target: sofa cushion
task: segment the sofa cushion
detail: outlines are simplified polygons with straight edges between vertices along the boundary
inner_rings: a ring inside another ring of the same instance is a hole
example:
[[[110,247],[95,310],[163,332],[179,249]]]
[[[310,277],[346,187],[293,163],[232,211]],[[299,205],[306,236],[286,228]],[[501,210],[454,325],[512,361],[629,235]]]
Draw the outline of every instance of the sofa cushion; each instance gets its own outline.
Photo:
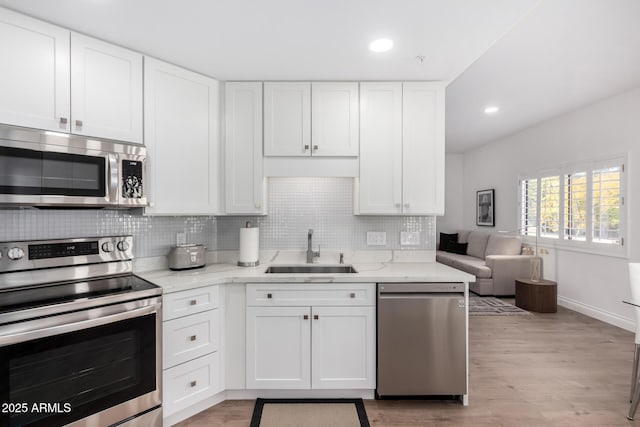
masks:
[[[520,236],[502,236],[493,234],[489,237],[485,252],[485,257],[491,255],[520,255],[522,244]]]
[[[456,233],[450,234],[440,232],[440,239],[439,248],[437,248],[441,251],[446,251],[449,243],[454,241],[454,243],[458,241],[458,234]]]
[[[452,253],[466,255],[467,251],[468,243],[464,243],[452,242],[450,241],[447,246],[446,251]]]
[[[485,252],[489,236],[487,233],[485,233],[474,231],[470,231],[468,238],[468,243],[467,254],[484,260]]]
[[[460,243],[468,243],[468,238],[470,231],[468,230],[461,230],[459,231],[458,232],[458,240],[456,240]]]
[[[490,267],[486,266],[485,262],[478,258],[467,255],[456,254],[447,252],[437,251],[436,254],[436,261],[441,263],[458,269],[481,278],[492,278],[492,271]]]

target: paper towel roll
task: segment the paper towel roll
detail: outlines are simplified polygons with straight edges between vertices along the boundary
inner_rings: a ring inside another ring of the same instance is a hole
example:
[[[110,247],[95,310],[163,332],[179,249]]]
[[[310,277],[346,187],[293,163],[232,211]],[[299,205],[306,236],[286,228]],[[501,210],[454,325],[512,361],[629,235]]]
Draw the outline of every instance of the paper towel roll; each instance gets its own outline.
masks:
[[[255,266],[259,265],[259,227],[254,227],[252,228],[241,228],[239,236],[239,249],[238,266]]]

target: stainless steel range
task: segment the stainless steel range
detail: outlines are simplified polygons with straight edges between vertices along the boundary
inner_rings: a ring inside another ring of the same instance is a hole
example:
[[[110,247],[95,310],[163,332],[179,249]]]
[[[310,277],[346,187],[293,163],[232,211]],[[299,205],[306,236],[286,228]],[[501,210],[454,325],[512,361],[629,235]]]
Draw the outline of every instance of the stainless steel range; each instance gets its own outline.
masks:
[[[0,427],[15,426],[162,426],[161,355],[161,288],[132,274],[133,242],[131,236],[108,237],[0,243]]]

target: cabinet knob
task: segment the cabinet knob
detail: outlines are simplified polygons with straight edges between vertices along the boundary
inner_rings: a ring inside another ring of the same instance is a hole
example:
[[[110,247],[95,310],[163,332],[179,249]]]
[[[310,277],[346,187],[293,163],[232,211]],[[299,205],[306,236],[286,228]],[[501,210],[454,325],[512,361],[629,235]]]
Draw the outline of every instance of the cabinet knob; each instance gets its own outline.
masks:
[[[197,337],[196,335],[192,335],[191,337],[190,335],[190,341],[196,341]]]
[[[66,117],[60,117],[60,121],[59,119],[60,124],[65,125],[67,124],[68,120]]]
[[[395,207],[399,208],[403,205],[401,203],[394,203]]]
[[[261,208],[261,204],[260,203],[256,203],[255,206],[256,209],[260,209]]]
[[[307,315],[303,315],[303,319],[306,320],[310,319],[309,318],[309,316]]]
[[[83,121],[81,120],[75,120],[75,123],[76,127],[82,127],[83,125]]]
[[[197,383],[197,381],[193,380],[195,381],[191,381],[190,384],[191,387],[195,387]]]
[[[313,316],[314,320],[318,320],[319,318],[319,314],[318,316],[317,314]]]
[[[193,299],[194,300],[190,300],[189,304],[191,305],[195,305],[197,304],[197,300]]]
[[[319,147],[318,145],[313,145],[313,150],[316,151],[320,148]]]
[[[404,207],[407,208],[411,207],[410,206],[410,203],[404,203]]]
[[[309,149],[309,145],[307,143],[306,145],[305,143],[304,148],[305,151]]]
[[[272,293],[267,293],[267,297],[268,299],[272,299]]]
[[[355,298],[356,296],[356,294],[354,293],[350,293],[350,298]]]

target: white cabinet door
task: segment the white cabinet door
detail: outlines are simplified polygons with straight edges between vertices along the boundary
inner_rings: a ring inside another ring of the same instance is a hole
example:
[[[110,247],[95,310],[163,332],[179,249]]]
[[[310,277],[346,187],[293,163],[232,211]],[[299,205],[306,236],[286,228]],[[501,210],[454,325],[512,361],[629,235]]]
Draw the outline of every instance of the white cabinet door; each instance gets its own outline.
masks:
[[[412,215],[419,214],[444,215],[444,129],[444,103],[445,97],[444,84],[437,82],[412,82],[403,84],[403,213]]]
[[[145,209],[146,214],[167,215],[204,215],[218,213],[219,128],[218,121],[219,83],[215,80],[151,58],[145,57],[145,140],[148,150],[148,171],[150,207]]]
[[[264,82],[264,156],[306,156],[310,155],[311,133],[311,84],[306,82],[297,83],[285,82]]]
[[[143,132],[142,120],[143,78],[142,55],[138,53],[75,33],[71,33],[71,132],[76,134],[120,140],[142,144]]]
[[[364,214],[398,214],[402,212],[402,83],[360,83],[360,158],[359,203],[359,213]]]
[[[253,215],[267,213],[264,201],[264,186],[262,148],[262,82],[228,82],[225,86],[225,208],[226,214],[249,214]]]
[[[312,156],[358,156],[359,147],[358,112],[358,82],[313,82],[312,87]]]
[[[310,307],[247,307],[246,342],[246,389],[309,389],[311,385],[310,376],[310,336],[311,330]]]
[[[319,389],[362,388],[367,389],[375,389],[375,307],[317,307],[313,306],[312,314],[312,389]]]
[[[70,74],[69,31],[4,9],[0,9],[0,57],[2,61],[0,68],[0,123],[48,130],[65,132],[69,131],[70,109]]]

